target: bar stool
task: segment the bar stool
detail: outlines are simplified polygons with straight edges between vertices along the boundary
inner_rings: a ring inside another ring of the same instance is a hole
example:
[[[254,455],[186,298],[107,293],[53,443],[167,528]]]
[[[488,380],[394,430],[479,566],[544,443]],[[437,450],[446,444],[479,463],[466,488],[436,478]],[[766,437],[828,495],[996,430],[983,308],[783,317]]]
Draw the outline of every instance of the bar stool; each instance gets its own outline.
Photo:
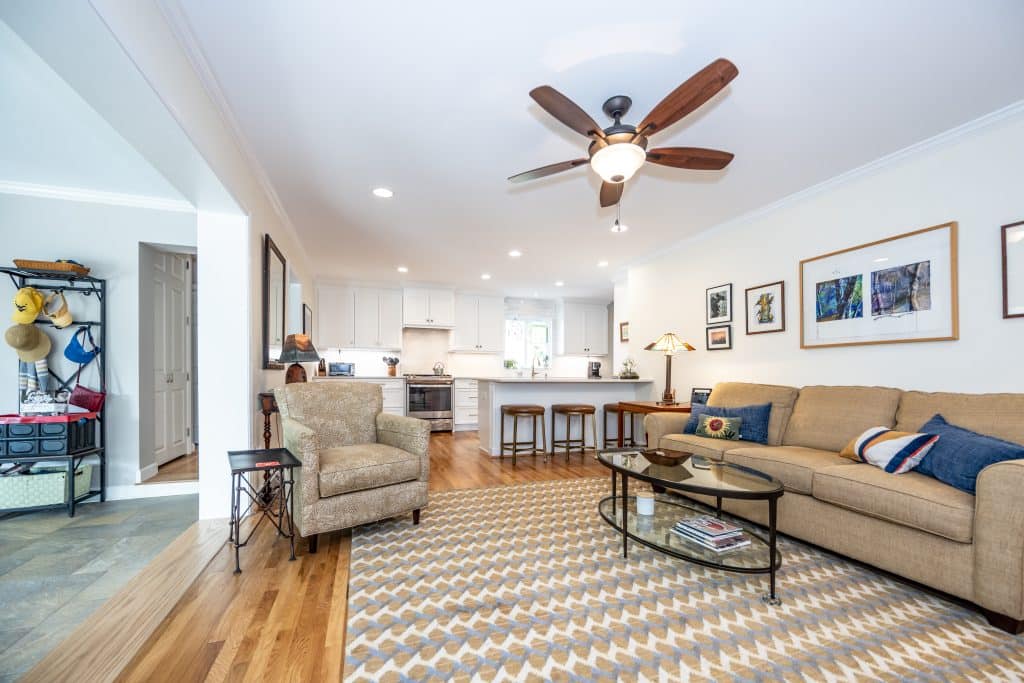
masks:
[[[511,450],[513,467],[516,463],[516,459],[519,452],[527,452],[535,457],[539,452],[547,458],[545,414],[545,410],[543,406],[531,404],[506,404],[500,406],[501,416],[500,441],[501,449],[498,457],[504,457],[507,449]],[[532,417],[532,442],[518,441],[518,421],[520,417]],[[508,416],[512,417],[513,421],[512,442],[505,442],[505,423]],[[541,438],[542,447],[538,450],[537,443],[538,432]],[[541,425],[539,433],[537,427],[537,420],[539,416]]]
[[[603,407],[604,415],[603,419],[604,435],[604,447],[607,448],[617,446],[617,434],[614,436],[609,436],[610,432],[608,417],[619,414],[619,403],[606,403]],[[623,416],[623,445],[632,447],[634,444],[633,437],[634,427],[632,418],[633,414],[626,411]]]
[[[552,404],[552,431],[551,435],[552,455],[554,455],[559,445],[565,449],[567,463],[569,460],[571,451],[578,447],[581,455],[586,451],[585,434],[586,416],[591,416],[594,449],[598,447],[596,427],[596,411],[595,406],[587,404]],[[556,441],[555,434],[557,415],[564,415],[566,427],[565,432],[565,439]],[[581,420],[580,438],[574,440],[571,435],[572,417],[578,415]]]

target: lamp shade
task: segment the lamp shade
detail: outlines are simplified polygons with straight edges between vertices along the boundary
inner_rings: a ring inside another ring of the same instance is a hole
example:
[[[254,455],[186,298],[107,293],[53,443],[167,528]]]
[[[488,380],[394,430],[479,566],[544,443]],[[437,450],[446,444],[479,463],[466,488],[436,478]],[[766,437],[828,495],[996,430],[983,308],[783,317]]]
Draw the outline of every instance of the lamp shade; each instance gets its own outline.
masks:
[[[661,351],[666,353],[667,355],[671,355],[681,351],[694,351],[696,348],[679,338],[675,333],[667,332],[659,337],[658,339],[644,347],[645,350],[652,351]]]
[[[279,358],[279,362],[314,362],[320,359],[319,355],[308,336],[304,334],[291,334],[286,337]]]

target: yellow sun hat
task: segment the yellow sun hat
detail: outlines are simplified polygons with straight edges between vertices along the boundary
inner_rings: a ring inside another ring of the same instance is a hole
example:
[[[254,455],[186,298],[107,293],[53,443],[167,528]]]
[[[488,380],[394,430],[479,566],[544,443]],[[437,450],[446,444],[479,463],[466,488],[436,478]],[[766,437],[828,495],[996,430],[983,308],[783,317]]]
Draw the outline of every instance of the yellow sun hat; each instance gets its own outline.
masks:
[[[15,311],[12,317],[13,322],[20,324],[32,324],[39,315],[42,310],[44,303],[44,297],[39,291],[32,287],[23,287],[16,292],[13,302],[15,307]]]

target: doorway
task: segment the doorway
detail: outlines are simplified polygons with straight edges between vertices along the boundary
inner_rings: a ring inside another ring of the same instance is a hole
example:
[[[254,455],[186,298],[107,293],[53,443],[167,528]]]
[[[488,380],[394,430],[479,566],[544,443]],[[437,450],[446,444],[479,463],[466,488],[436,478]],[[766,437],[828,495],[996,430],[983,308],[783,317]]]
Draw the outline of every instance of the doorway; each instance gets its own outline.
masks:
[[[168,247],[140,244],[140,287],[139,310],[140,337],[140,441],[138,482],[143,483],[160,483],[198,480],[198,446],[194,430],[196,379],[194,364],[197,326],[194,315],[196,258],[195,254]]]

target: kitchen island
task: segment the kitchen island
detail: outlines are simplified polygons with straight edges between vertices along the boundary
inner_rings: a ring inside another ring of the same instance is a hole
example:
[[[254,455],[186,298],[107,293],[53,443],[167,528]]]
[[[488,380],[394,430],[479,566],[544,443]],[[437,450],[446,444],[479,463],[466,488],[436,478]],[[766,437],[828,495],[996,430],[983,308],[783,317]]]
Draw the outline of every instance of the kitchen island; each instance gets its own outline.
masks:
[[[622,401],[651,399],[653,390],[653,379],[621,379],[610,378],[590,379],[555,377],[477,377],[478,387],[478,406],[480,449],[489,455],[496,456],[500,454],[501,415],[500,406],[506,404],[535,404],[545,407],[548,445],[550,451],[552,415],[550,405],[562,403],[584,403],[594,405],[599,447],[603,446],[604,426],[603,404]],[[531,420],[520,420],[519,437],[521,441],[533,438]],[[556,426],[556,439],[565,439],[564,419],[560,418]],[[511,442],[511,417],[506,427],[506,440]],[[574,420],[573,435],[578,436],[578,421]],[[586,432],[589,446],[592,433],[588,425]]]

